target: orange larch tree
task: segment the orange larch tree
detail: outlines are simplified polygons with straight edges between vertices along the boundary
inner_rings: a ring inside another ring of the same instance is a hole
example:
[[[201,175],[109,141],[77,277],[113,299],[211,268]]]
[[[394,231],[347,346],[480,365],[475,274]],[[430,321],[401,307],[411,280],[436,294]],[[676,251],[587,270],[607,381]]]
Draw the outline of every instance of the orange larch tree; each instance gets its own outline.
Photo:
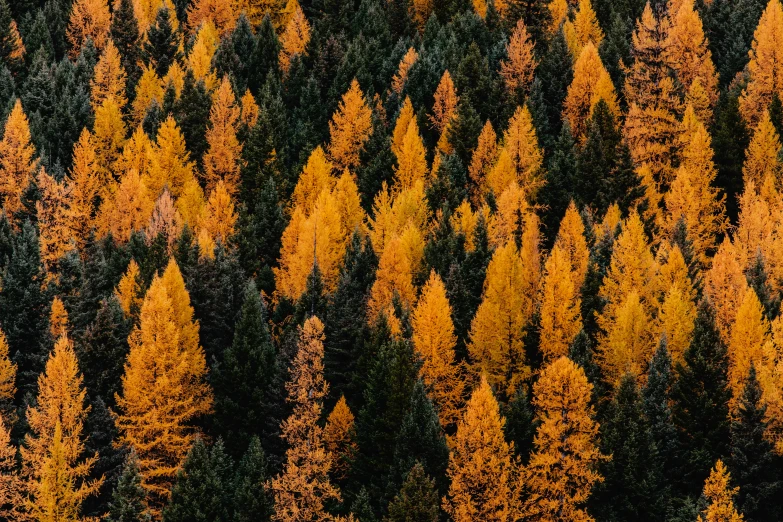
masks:
[[[592,42],[588,42],[584,47],[575,63],[573,80],[569,86],[564,104],[563,116],[568,122],[574,136],[581,140],[585,135],[587,128],[587,122],[591,115],[594,108],[600,100],[604,100],[613,114],[618,117],[620,111],[614,86],[611,79],[602,62],[596,47]]]
[[[0,415],[0,517],[4,520],[25,520],[24,481],[18,472],[16,459],[17,449],[12,445],[10,431],[5,420]]]
[[[123,311],[127,317],[137,318],[140,311],[144,296],[140,268],[135,260],[131,259],[126,270],[114,291],[114,294],[117,298]]]
[[[333,455],[325,449],[323,428],[319,424],[321,416],[323,399],[327,395],[329,387],[323,375],[324,329],[323,323],[316,317],[310,317],[300,331],[298,349],[290,370],[290,379],[286,384],[288,395],[287,402],[293,405],[293,412],[281,425],[282,437],[288,444],[283,472],[272,481],[271,488],[274,493],[275,507],[274,521],[295,522],[311,520],[331,521],[337,519],[327,513],[325,504],[331,501],[341,501],[339,489],[331,483],[329,476],[333,463]]]
[[[303,12],[300,6],[297,4],[296,10],[280,38],[281,49],[279,55],[280,66],[283,72],[287,72],[290,66],[291,61],[295,55],[303,55],[310,40],[310,25]]]
[[[115,193],[104,199],[100,207],[96,220],[98,235],[102,237],[111,232],[114,240],[123,243],[129,241],[133,231],[142,230],[149,222],[154,206],[154,201],[150,195],[146,185],[136,169],[132,169],[124,175]]]
[[[395,236],[385,247],[380,257],[375,281],[372,286],[368,303],[368,321],[373,325],[381,315],[385,314],[395,335],[400,333],[399,318],[395,315],[393,306],[395,297],[399,298],[402,305],[407,309],[411,309],[415,303],[416,295],[416,290],[413,284],[413,275],[414,269],[411,257],[406,250],[405,242],[401,236]],[[409,227],[410,230],[416,227]]]
[[[68,336],[68,314],[62,301],[59,296],[55,296],[52,300],[49,317],[49,332],[54,339],[58,339],[62,336]]]
[[[355,438],[354,416],[347,404],[345,397],[341,396],[328,417],[323,432],[324,445],[326,450],[332,454],[333,460],[332,471],[337,480],[346,478],[350,462],[357,450],[357,446],[353,439]]]
[[[35,520],[56,520],[52,516],[60,510],[70,510],[75,517],[83,500],[97,492],[103,480],[87,480],[98,456],[85,456],[85,443],[84,426],[90,407],[85,405],[86,393],[72,344],[67,337],[63,336],[58,339],[42,373],[38,379],[38,393],[36,405],[27,409],[28,432],[21,449],[24,476],[26,480],[25,489],[28,495],[27,508]],[[58,468],[60,476],[67,484],[57,496],[52,494],[55,485],[50,482],[47,472],[51,470],[52,456],[59,456]],[[57,455],[58,446],[62,454]]]
[[[164,87],[162,81],[158,76],[154,67],[146,66],[142,69],[142,74],[136,86],[135,96],[131,105],[131,119],[135,125],[140,125],[142,122],[152,101],[156,99],[158,103],[163,103]]]
[[[585,226],[573,200],[569,205],[559,227],[555,242],[555,247],[561,248],[567,257],[573,274],[577,292],[581,292],[581,287],[584,281],[588,268],[590,252],[585,237]]]
[[[4,420],[7,426],[11,426],[15,420],[16,416],[13,401],[16,394],[16,374],[17,366],[11,359],[9,355],[9,346],[4,332],[0,329],[0,419]]]
[[[485,180],[497,157],[497,135],[490,121],[487,120],[479,136],[477,146],[473,151],[468,171],[474,188],[472,199],[475,203],[479,203],[486,187]]]
[[[73,163],[67,183],[68,187],[67,196],[67,225],[71,231],[71,238],[78,247],[83,247],[89,236],[89,232],[94,226],[97,198],[101,190],[108,196],[109,187],[101,186],[101,182],[95,149],[91,133],[85,127],[74,147],[73,156]]]
[[[544,368],[539,379],[534,386],[534,404],[539,425],[534,441],[535,450],[524,472],[524,483],[530,494],[524,506],[524,515],[535,520],[560,520],[589,521],[593,518],[585,511],[584,506],[590,495],[593,486],[603,480],[597,470],[598,463],[607,458],[598,451],[598,425],[593,419],[595,413],[591,403],[592,386],[588,381],[582,368],[565,357],[561,357]]]
[[[186,147],[184,136],[173,117],[169,115],[159,128],[157,135],[157,142],[153,152],[153,159],[148,176],[144,180],[151,195],[155,200],[166,185],[174,197],[179,197],[185,185],[194,175],[194,165],[190,158],[190,154]]]
[[[451,483],[448,494],[443,501],[443,508],[455,522],[471,522],[479,520],[510,522],[520,519],[519,490],[519,464],[513,456],[513,445],[506,442],[503,431],[506,419],[501,416],[498,403],[486,378],[482,378],[480,383],[473,392],[457,425],[457,431],[453,440],[447,471]]]
[[[732,398],[730,402],[730,410],[735,413],[743,392],[745,384],[750,368],[754,366],[763,372],[765,364],[765,347],[770,340],[770,324],[764,314],[764,310],[754,290],[748,286],[743,295],[732,327],[727,349],[729,359],[728,380],[732,393]]]
[[[500,74],[504,80],[504,84],[508,93],[513,95],[517,93],[526,94],[533,80],[534,73],[537,63],[534,52],[534,46],[523,20],[519,19],[509,41],[506,45],[506,58],[500,62]]]
[[[734,503],[734,497],[739,493],[739,487],[731,487],[730,482],[731,476],[720,458],[716,463],[705,483],[703,494],[708,503],[706,510],[698,516],[698,522],[743,522],[743,517],[736,509]]]
[[[424,182],[427,173],[426,149],[420,135],[418,125],[416,119],[412,118],[409,123],[402,140],[401,146],[396,152],[397,164],[395,168],[395,184],[394,188],[397,190],[404,190],[409,188],[419,181]]]
[[[224,245],[233,237],[235,224],[238,218],[237,214],[234,209],[234,204],[231,196],[224,182],[220,180],[211,193],[207,202],[204,215],[201,224],[201,230],[204,231],[213,242],[221,241]],[[211,255],[211,250],[208,255]]]
[[[127,76],[125,71],[122,66],[122,61],[119,52],[111,39],[109,39],[95,67],[93,79],[91,81],[91,104],[94,110],[101,106],[106,98],[113,97],[122,110],[127,103],[126,90],[126,84]]]
[[[399,155],[402,149],[405,136],[406,135],[411,122],[416,120],[416,116],[411,102],[410,97],[406,96],[402,106],[395,122],[395,126],[392,133],[391,151],[395,156]],[[417,125],[417,132],[418,130],[418,123]]]
[[[68,187],[57,181],[41,167],[37,179],[37,184],[40,191],[40,198],[35,205],[38,221],[41,258],[47,270],[52,271],[61,257],[73,247],[67,212],[68,194]]]
[[[37,162],[34,158],[36,151],[32,143],[28,119],[22,108],[21,101],[17,99],[5,123],[2,141],[0,141],[0,196],[6,215],[10,217],[21,208],[21,201],[22,193],[27,187],[37,168]]]
[[[336,112],[329,123],[330,143],[328,150],[332,159],[340,169],[354,169],[360,164],[359,155],[370,136],[372,129],[372,112],[367,103],[357,80],[354,78],[348,91],[344,94]]]
[[[413,312],[411,323],[413,331],[412,341],[422,363],[419,373],[433,401],[437,405],[440,422],[443,427],[449,427],[457,423],[462,405],[465,384],[460,365],[456,361],[454,349],[457,341],[452,320],[452,309],[447,297],[445,285],[439,276],[433,270],[428,280],[422,289],[418,303]]]
[[[590,41],[598,49],[604,38],[604,34],[600,26],[590,0],[579,0],[577,9],[574,15],[573,21],[567,19],[563,26],[563,33],[570,51],[574,60],[578,59],[584,46]]]
[[[572,342],[582,327],[582,323],[580,310],[581,304],[578,287],[575,283],[576,274],[572,270],[568,254],[561,245],[556,244],[552,250],[546,262],[540,301],[540,349],[547,362],[568,354],[568,350]]]
[[[71,47],[70,54],[72,58],[77,57],[87,39],[91,40],[99,51],[103,49],[108,42],[111,20],[111,16],[107,0],[76,0],[71,8],[70,17],[66,32],[67,39]]]
[[[746,152],[743,167],[743,180],[746,187],[752,183],[758,188],[763,187],[771,180],[772,184],[776,189],[780,189],[781,165],[779,158],[781,147],[780,138],[771,120],[768,110],[764,110],[759,119]]]
[[[237,138],[241,107],[236,103],[234,92],[228,77],[224,77],[213,98],[213,102],[210,114],[210,123],[206,133],[206,140],[209,147],[203,158],[205,179],[207,188],[211,189],[215,187],[218,181],[222,180],[230,194],[236,194],[239,189],[239,163],[242,150],[242,145]]]
[[[433,126],[436,130],[442,141],[447,139],[446,131],[456,114],[457,105],[459,101],[455,85],[448,70],[445,70],[442,76],[434,94],[434,103],[430,120]],[[445,152],[449,150],[439,145],[439,148]]]
[[[219,33],[221,37],[227,35],[234,29],[239,12],[235,9],[237,2],[232,1],[214,0],[196,0],[190,4],[187,10],[187,24],[190,31],[195,32],[201,27],[204,22],[208,21],[212,23]]]
[[[193,321],[193,309],[180,272],[175,262],[171,260],[163,275],[154,278],[142,304],[139,324],[129,336],[130,349],[122,379],[122,392],[116,396],[118,410],[116,421],[122,443],[132,447],[138,455],[143,488],[147,491],[151,510],[158,513],[166,501],[178,470],[197,434],[193,420],[211,411],[212,392],[205,380],[207,369],[204,352],[199,343],[199,324]]]
[[[534,198],[537,192],[544,183],[544,174],[542,170],[543,160],[543,154],[539,146],[538,140],[530,111],[527,106],[517,107],[503,135],[501,154],[506,151],[514,174],[514,179],[525,192],[531,202]],[[497,194],[501,194],[505,187],[493,187]]]
[[[743,90],[739,100],[740,111],[746,124],[750,128],[755,127],[758,121],[769,107],[775,94],[780,95],[783,89],[783,9],[780,0],[770,0],[761,17],[755,31],[747,67],[749,78],[746,86]]]
[[[418,58],[418,54],[414,48],[410,47],[399,63],[398,69],[392,79],[392,91],[398,95],[401,95],[407,81],[408,75],[411,68]]]
[[[712,265],[706,274],[704,292],[710,299],[715,309],[716,325],[724,342],[729,342],[731,326],[736,318],[736,314],[748,286],[743,267],[740,262],[737,249],[727,236],[722,243],[712,261]]]

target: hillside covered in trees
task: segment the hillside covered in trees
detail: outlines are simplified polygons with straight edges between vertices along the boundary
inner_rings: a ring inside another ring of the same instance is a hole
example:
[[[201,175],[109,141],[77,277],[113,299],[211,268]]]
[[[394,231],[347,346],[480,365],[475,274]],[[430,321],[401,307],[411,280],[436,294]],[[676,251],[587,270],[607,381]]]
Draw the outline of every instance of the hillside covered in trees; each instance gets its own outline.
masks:
[[[387,522],[771,522],[783,519],[783,6],[778,0],[131,0],[0,0],[0,520],[27,522],[310,522],[320,521]]]

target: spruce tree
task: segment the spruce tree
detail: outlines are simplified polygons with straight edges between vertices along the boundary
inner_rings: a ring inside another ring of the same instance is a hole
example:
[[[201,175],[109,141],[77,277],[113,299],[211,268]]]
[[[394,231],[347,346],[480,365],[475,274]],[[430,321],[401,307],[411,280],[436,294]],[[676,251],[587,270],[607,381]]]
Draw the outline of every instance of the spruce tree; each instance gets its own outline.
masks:
[[[283,384],[282,365],[272,340],[267,322],[267,309],[255,284],[252,280],[246,287],[243,304],[237,321],[232,345],[226,349],[213,370],[212,381],[215,394],[215,430],[226,442],[227,452],[236,456],[244,454],[254,436],[259,436],[269,450],[274,449],[279,454],[281,447],[278,437],[279,423],[282,418]]]
[[[112,17],[111,28],[111,38],[120,54],[122,67],[127,75],[126,94],[129,100],[135,92],[135,87],[141,75],[141,70],[139,63],[141,56],[139,41],[140,34],[137,20],[135,14],[132,0],[120,0],[119,4]]]
[[[533,443],[538,424],[528,394],[524,388],[520,387],[516,392],[514,396],[509,403],[505,405],[501,405],[501,411],[506,419],[506,423],[504,427],[504,432],[506,440],[509,444],[514,443],[513,448],[517,457],[518,455],[523,463],[527,463],[531,452],[533,448]]]
[[[163,78],[166,74],[170,66],[177,60],[181,58],[178,48],[177,35],[175,30],[172,25],[171,20],[172,15],[167,7],[161,7],[158,11],[154,22],[147,31],[147,37],[142,49],[142,56],[155,70],[159,78]]]
[[[269,476],[268,464],[259,438],[254,436],[237,467],[232,498],[233,502],[233,514],[235,522],[266,522],[271,520],[274,510],[273,500],[267,488]]]
[[[146,510],[146,493],[141,484],[141,477],[135,452],[131,451],[126,458],[121,475],[112,497],[112,501],[109,507],[108,521],[113,522],[149,522],[153,519]]]
[[[680,450],[676,459],[678,466],[675,476],[680,494],[698,495],[715,461],[729,451],[729,435],[728,404],[731,394],[727,381],[728,359],[726,348],[716,327],[714,309],[708,301],[702,300],[699,304],[691,343],[684,355],[685,364],[678,364],[676,370],[678,377],[672,388],[672,410],[674,422],[678,429]]]
[[[762,399],[762,391],[756,375],[756,368],[751,365],[744,387],[736,416],[732,419],[730,430],[731,437],[730,454],[727,464],[732,476],[734,485],[740,487],[736,501],[738,510],[742,512],[748,522],[779,520],[783,514],[783,508],[774,499],[778,498],[783,488],[783,477],[781,473],[781,458],[774,453],[774,446],[766,437],[766,405]]]
[[[206,131],[209,121],[210,110],[212,105],[212,96],[205,86],[203,80],[196,80],[191,70],[186,73],[181,95],[173,104],[172,113],[181,131],[191,157],[200,164],[202,157],[207,150]],[[165,120],[165,114],[158,119]]]
[[[439,518],[439,509],[440,499],[433,479],[427,475],[421,463],[417,462],[409,471],[399,492],[389,505],[388,516],[384,518],[384,522],[437,522]]]
[[[258,97],[262,87],[266,83],[269,76],[276,79],[280,77],[280,72],[278,58],[281,46],[269,15],[266,15],[261,25],[256,34],[256,44],[250,59],[249,73],[248,78],[248,87],[253,94]]]

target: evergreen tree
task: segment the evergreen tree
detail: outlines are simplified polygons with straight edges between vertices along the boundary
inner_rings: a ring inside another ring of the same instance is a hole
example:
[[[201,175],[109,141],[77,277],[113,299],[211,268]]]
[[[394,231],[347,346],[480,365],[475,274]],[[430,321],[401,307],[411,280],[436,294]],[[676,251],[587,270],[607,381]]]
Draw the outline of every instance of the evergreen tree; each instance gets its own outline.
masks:
[[[191,522],[203,521],[226,522],[232,520],[233,464],[226,454],[220,439],[209,449],[202,439],[198,438],[191,448],[177,477],[177,481],[172,489],[170,501],[163,512],[163,521],[168,522],[186,521]]]
[[[135,452],[131,451],[127,457],[118,483],[113,493],[112,501],[109,507],[108,521],[113,522],[150,522],[151,518],[146,509],[146,493],[141,484],[141,477]]]
[[[255,49],[256,41],[250,23],[243,12],[238,18],[234,30],[228,38],[222,39],[213,59],[216,72],[220,78],[226,74],[230,77],[235,90],[239,94],[245,93],[249,86],[249,79],[251,72],[251,58]]]
[[[212,97],[202,80],[197,80],[189,69],[185,76],[181,96],[173,103],[172,113],[182,133],[190,155],[200,163],[202,157],[207,150],[206,132],[209,121],[210,109],[212,105]],[[165,119],[165,115],[161,115],[160,119]]]
[[[85,423],[85,430],[88,434],[85,447],[88,454],[96,454],[98,458],[90,474],[90,479],[98,483],[102,482],[95,496],[85,499],[82,509],[83,514],[90,516],[101,516],[109,510],[112,499],[112,493],[116,488],[122,473],[127,453],[127,448],[114,445],[118,435],[113,416],[101,396],[90,401],[92,406]]]
[[[270,17],[267,14],[256,34],[256,43],[250,60],[248,80],[248,87],[253,95],[258,97],[262,87],[269,77],[276,79],[280,79],[280,71],[278,58],[281,46]]]
[[[232,345],[225,350],[213,370],[212,381],[215,392],[215,430],[226,442],[227,451],[234,456],[243,454],[254,436],[259,436],[268,450],[274,449],[276,455],[280,455],[280,445],[278,441],[279,425],[282,418],[283,381],[281,363],[269,331],[266,307],[255,284],[251,281],[246,287],[244,300],[237,322]]]
[[[135,91],[136,84],[141,76],[141,70],[139,63],[141,56],[139,41],[140,36],[138,24],[135,14],[132,0],[120,0],[119,4],[112,17],[111,28],[111,38],[120,54],[122,67],[127,75],[126,95],[129,99]]]
[[[712,465],[720,456],[728,453],[729,437],[728,404],[731,394],[727,383],[728,362],[726,348],[716,327],[714,308],[704,299],[699,305],[691,344],[684,354],[685,364],[678,364],[676,370],[678,377],[672,388],[673,418],[679,433],[680,452],[676,460],[679,464],[676,476],[681,483],[678,488],[682,494],[697,495]]]
[[[513,448],[516,454],[525,465],[528,462],[530,454],[533,448],[533,442],[538,425],[538,421],[535,416],[528,394],[524,388],[519,388],[514,396],[509,403],[505,405],[501,405],[502,411],[506,419],[504,430],[506,440],[509,444],[513,443]]]
[[[739,492],[736,499],[737,506],[749,522],[780,519],[783,514],[778,503],[774,501],[783,487],[780,457],[774,453],[773,444],[765,437],[766,425],[766,406],[762,400],[762,391],[756,375],[755,367],[751,365],[740,400],[736,416],[732,419],[730,430],[731,437],[730,454],[727,463]]]
[[[267,486],[269,475],[267,461],[259,439],[254,436],[251,440],[247,450],[238,464],[233,492],[234,518],[235,522],[266,522],[270,520],[274,511],[273,500]]]
[[[145,42],[142,49],[142,56],[155,70],[159,78],[165,77],[170,66],[177,60],[181,58],[178,48],[178,37],[177,32],[172,25],[171,20],[172,14],[166,6],[159,8],[154,22],[147,31]]]
[[[731,221],[735,222],[739,211],[738,204],[738,197],[742,190],[742,168],[745,157],[745,152],[750,142],[750,133],[739,112],[738,89],[732,89],[724,92],[719,100],[716,112],[716,119],[714,133],[715,162],[718,172],[715,183],[726,195],[726,212]]]
[[[439,497],[435,485],[435,481],[427,475],[421,463],[416,462],[409,472],[399,492],[389,505],[388,511],[389,513],[383,522],[437,522],[439,518]]]

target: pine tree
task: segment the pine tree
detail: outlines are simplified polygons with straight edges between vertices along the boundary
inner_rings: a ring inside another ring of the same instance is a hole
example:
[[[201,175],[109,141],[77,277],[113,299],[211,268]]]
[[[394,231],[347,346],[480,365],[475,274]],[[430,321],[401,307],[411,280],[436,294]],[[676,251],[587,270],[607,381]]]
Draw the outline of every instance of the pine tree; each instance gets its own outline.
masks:
[[[457,432],[453,440],[447,473],[451,483],[448,494],[443,503],[443,508],[455,522],[464,522],[476,520],[495,520],[501,522],[515,520],[520,518],[518,465],[512,455],[512,449],[504,439],[502,430],[506,420],[500,415],[498,404],[486,379],[482,378],[467,404],[462,418],[458,424]]]
[[[730,486],[731,475],[726,469],[720,458],[716,463],[704,485],[703,495],[709,504],[706,509],[699,517],[699,522],[741,522],[745,518],[738,513],[734,505],[734,498],[737,494],[739,488]]]
[[[204,381],[206,365],[203,349],[198,344],[198,323],[193,321],[193,310],[178,267],[172,259],[162,276],[154,278],[142,304],[140,322],[129,337],[130,349],[122,379],[122,394],[116,397],[119,413],[116,419],[122,441],[132,447],[138,454],[143,486],[148,493],[150,512],[158,513],[168,495],[178,469],[196,436],[192,424],[193,420],[210,411],[212,404],[212,391]],[[155,418],[158,422],[149,422],[149,418]]]
[[[171,498],[163,512],[163,520],[170,522],[201,520],[231,521],[231,499],[233,476],[233,462],[226,454],[220,438],[209,449],[202,438],[197,438],[191,448],[177,476],[177,481],[172,489]]]
[[[44,373],[39,377],[37,404],[27,410],[27,420],[30,430],[26,436],[21,450],[27,482],[25,489],[31,497],[28,506],[33,517],[38,520],[57,520],[60,512],[65,519],[76,516],[84,499],[96,493],[103,480],[91,481],[87,480],[91,469],[97,460],[97,456],[85,456],[84,433],[84,423],[90,407],[85,405],[86,393],[71,342],[64,336],[58,339],[46,365]]]
[[[751,49],[749,53],[750,60],[747,65],[749,77],[747,85],[743,90],[739,100],[740,111],[747,126],[753,128],[772,101],[773,95],[781,91],[780,72],[777,65],[783,52],[777,37],[783,32],[783,7],[779,0],[771,0],[767,5],[755,30]]]
[[[234,509],[234,519],[238,522],[252,522],[257,521],[266,522],[272,519],[274,511],[274,505],[270,489],[268,487],[268,463],[258,437],[253,437],[247,450],[238,464],[233,495]]]
[[[412,314],[413,344],[422,360],[420,376],[430,391],[433,401],[437,404],[440,422],[446,428],[456,423],[463,398],[464,386],[460,365],[456,364],[454,349],[456,342],[453,323],[451,318],[452,312],[446,293],[446,289],[440,277],[433,271],[423,289],[417,305]]]
[[[756,368],[752,365],[744,382],[744,386],[735,417],[731,420],[731,451],[728,461],[728,468],[732,471],[735,483],[739,488],[736,505],[749,521],[760,520],[772,520],[780,517],[780,510],[772,499],[778,494],[783,486],[778,468],[778,457],[773,453],[774,445],[765,437],[766,425],[766,406],[762,399],[762,389],[756,375]]]
[[[274,448],[281,416],[282,390],[282,368],[269,331],[266,307],[255,284],[251,281],[246,288],[241,312],[235,328],[234,341],[223,353],[221,362],[214,367],[211,381],[215,391],[215,419],[216,429],[226,442],[227,451],[234,456],[242,454],[254,435],[262,436],[267,448]]]
[[[410,470],[399,492],[389,506],[388,515],[383,522],[437,522],[439,518],[439,500],[434,480],[426,474],[421,463],[417,462]]]
[[[591,419],[595,412],[590,405],[592,386],[587,380],[582,369],[564,356],[547,365],[534,387],[534,403],[540,424],[534,441],[535,449],[525,470],[525,483],[531,494],[523,508],[527,516],[546,517],[563,520],[592,520],[582,506],[589,498],[593,485],[604,480],[596,469],[598,464],[607,458],[597,449],[598,424]]]
[[[325,503],[332,500],[341,501],[340,491],[330,482],[328,474],[332,466],[333,456],[324,449],[323,430],[318,424],[322,408],[322,401],[328,392],[328,384],[323,377],[323,323],[315,316],[306,321],[300,332],[298,351],[291,368],[291,380],[287,383],[288,401],[294,405],[292,415],[281,424],[282,438],[288,443],[284,471],[271,482],[275,500],[275,521],[333,520],[325,511]]]
[[[36,152],[31,140],[29,122],[22,108],[21,101],[17,99],[5,123],[2,141],[0,141],[0,184],[0,195],[6,215],[11,217],[22,208],[22,192],[27,188],[28,184],[36,169],[36,162],[34,158]]]
[[[141,477],[135,452],[131,450],[125,462],[121,476],[113,494],[108,520],[112,522],[150,522],[151,518],[146,509],[146,493],[141,484]]]
[[[351,83],[349,90],[344,94],[338,108],[329,124],[330,139],[329,152],[330,156],[339,169],[355,169],[359,164],[359,155],[369,137],[372,128],[371,111],[366,102],[358,82],[355,78]]]
[[[92,42],[96,49],[100,51],[105,47],[109,39],[109,32],[111,21],[111,16],[107,0],[76,0],[72,6],[66,35],[71,48],[70,54],[71,58],[77,57],[83,46],[88,40]]]

